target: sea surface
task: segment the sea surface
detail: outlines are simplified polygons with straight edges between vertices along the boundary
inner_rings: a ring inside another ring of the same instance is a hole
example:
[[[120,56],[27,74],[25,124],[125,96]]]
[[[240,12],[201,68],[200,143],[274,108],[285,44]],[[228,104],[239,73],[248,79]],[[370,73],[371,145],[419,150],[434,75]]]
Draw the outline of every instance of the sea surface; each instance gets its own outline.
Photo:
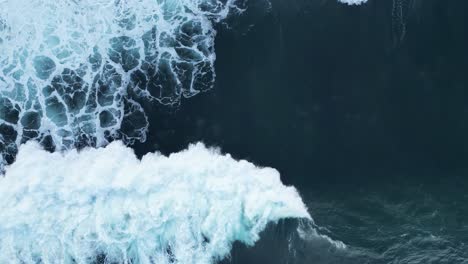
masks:
[[[330,1],[257,1],[248,2],[248,10],[228,26],[220,25],[216,41],[216,88],[206,94],[186,101],[178,111],[157,113],[155,119],[164,119],[157,129],[166,133],[155,133],[151,139],[159,148],[169,152],[183,148],[186,143],[200,140],[238,157],[247,159],[263,166],[272,166],[279,170],[283,181],[297,187],[317,224],[332,238],[347,244],[347,249],[336,249],[317,242],[295,244],[294,255],[285,241],[289,233],[282,228],[269,230],[253,248],[235,247],[230,263],[468,263],[468,180],[467,176],[468,90],[468,32],[467,3],[463,1],[414,0],[372,1],[360,6],[349,6]]]
[[[333,0],[168,0],[127,2],[115,1],[18,1],[0,0],[0,79],[0,171],[6,173],[1,183],[0,222],[0,260],[12,263],[154,263],[234,263],[445,264],[468,263],[468,1],[458,0],[371,0],[355,5]],[[76,217],[86,214],[90,217],[71,221],[65,214]],[[52,222],[60,235],[47,232]],[[45,220],[61,211],[64,218]],[[83,174],[74,173],[85,167]]]

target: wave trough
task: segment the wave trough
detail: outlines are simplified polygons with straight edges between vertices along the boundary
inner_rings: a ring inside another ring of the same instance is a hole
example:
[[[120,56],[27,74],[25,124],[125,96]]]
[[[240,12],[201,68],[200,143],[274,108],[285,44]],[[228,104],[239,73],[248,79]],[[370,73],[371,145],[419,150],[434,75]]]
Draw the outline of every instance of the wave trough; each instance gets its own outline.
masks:
[[[166,157],[158,153],[147,154],[139,161],[131,149],[117,141],[104,148],[52,153],[46,152],[34,141],[21,146],[16,162],[7,167],[5,177],[0,179],[0,263],[91,263],[99,258],[106,263],[212,263],[227,256],[234,241],[240,241],[251,246],[259,238],[259,234],[269,222],[274,222],[284,218],[311,218],[295,187],[284,186],[277,171],[270,168],[259,168],[246,161],[237,161],[212,149],[208,149],[202,144],[191,145],[187,150]]]

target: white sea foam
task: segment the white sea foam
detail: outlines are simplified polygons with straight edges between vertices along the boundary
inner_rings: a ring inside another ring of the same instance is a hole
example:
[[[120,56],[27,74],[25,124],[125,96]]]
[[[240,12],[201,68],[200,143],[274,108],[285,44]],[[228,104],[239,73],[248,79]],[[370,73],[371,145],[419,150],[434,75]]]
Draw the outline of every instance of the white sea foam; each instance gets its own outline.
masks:
[[[202,144],[191,145],[187,150],[166,157],[158,153],[147,154],[139,161],[131,149],[117,141],[104,148],[50,153],[45,151],[34,141],[21,146],[16,162],[8,167],[4,178],[0,178],[0,263],[89,263],[99,255],[107,257],[107,263],[128,261],[124,263],[211,263],[228,255],[233,241],[240,241],[251,246],[259,238],[259,234],[268,223],[284,218],[310,218],[306,208],[295,188],[284,186],[277,171],[270,168],[260,168],[246,161],[237,161],[212,149],[208,149]]]
[[[350,5],[359,5],[367,2],[369,0],[338,0],[339,2],[344,3]]]
[[[165,104],[177,104],[182,96],[189,97],[212,87],[215,78],[214,63],[215,59],[214,44],[215,31],[213,24],[227,17],[232,10],[239,10],[235,5],[235,0],[137,0],[133,1],[105,0],[0,0],[0,153],[0,170],[4,159],[9,155],[14,155],[19,144],[30,139],[42,140],[48,137],[59,150],[74,148],[76,144],[104,146],[112,138],[118,138],[127,142],[137,140],[144,141],[148,127],[147,118],[139,101],[155,101]]]

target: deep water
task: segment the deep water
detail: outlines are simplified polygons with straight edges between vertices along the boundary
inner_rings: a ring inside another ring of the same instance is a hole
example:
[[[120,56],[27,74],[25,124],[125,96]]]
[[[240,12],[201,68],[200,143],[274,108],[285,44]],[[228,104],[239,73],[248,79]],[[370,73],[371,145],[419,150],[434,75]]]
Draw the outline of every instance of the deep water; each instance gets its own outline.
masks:
[[[148,106],[151,126],[147,142],[135,147],[141,153],[156,149],[169,153],[182,149],[190,142],[200,141],[216,146],[238,158],[245,158],[259,165],[276,167],[280,172],[284,182],[295,185],[302,194],[317,225],[324,228],[323,232],[347,245],[346,250],[338,250],[317,242],[296,242],[294,251],[286,241],[294,232],[296,223],[283,223],[264,232],[261,240],[252,248],[237,244],[228,263],[468,263],[467,161],[468,157],[468,76],[466,72],[468,65],[468,3],[464,1],[415,0],[371,1],[361,6],[349,6],[330,1],[271,0],[271,4],[262,0],[249,1],[245,13],[217,27],[216,48],[216,80],[214,89],[202,95],[184,101],[179,110]]]

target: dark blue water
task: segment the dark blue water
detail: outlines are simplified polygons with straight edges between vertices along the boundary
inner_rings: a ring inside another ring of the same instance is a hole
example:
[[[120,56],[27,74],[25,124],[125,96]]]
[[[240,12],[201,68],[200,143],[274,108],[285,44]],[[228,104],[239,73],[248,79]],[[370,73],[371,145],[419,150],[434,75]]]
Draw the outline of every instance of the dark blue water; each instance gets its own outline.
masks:
[[[136,148],[143,152],[156,148],[168,153],[184,148],[189,142],[200,141],[216,146],[238,158],[245,158],[258,164],[278,168],[284,182],[295,185],[303,195],[316,222],[327,235],[346,244],[347,249],[340,249],[315,241],[305,242],[291,237],[297,223],[285,222],[267,230],[253,249],[237,244],[228,263],[468,263],[467,159],[468,155],[468,76],[466,72],[468,65],[468,3],[464,1],[416,0],[372,1],[360,7],[350,7],[331,1],[272,0],[271,4],[262,0],[247,2],[247,12],[219,27],[216,40],[217,72],[215,87],[212,91],[184,102],[180,109],[153,109],[152,114],[154,133],[149,134],[149,142]]]

